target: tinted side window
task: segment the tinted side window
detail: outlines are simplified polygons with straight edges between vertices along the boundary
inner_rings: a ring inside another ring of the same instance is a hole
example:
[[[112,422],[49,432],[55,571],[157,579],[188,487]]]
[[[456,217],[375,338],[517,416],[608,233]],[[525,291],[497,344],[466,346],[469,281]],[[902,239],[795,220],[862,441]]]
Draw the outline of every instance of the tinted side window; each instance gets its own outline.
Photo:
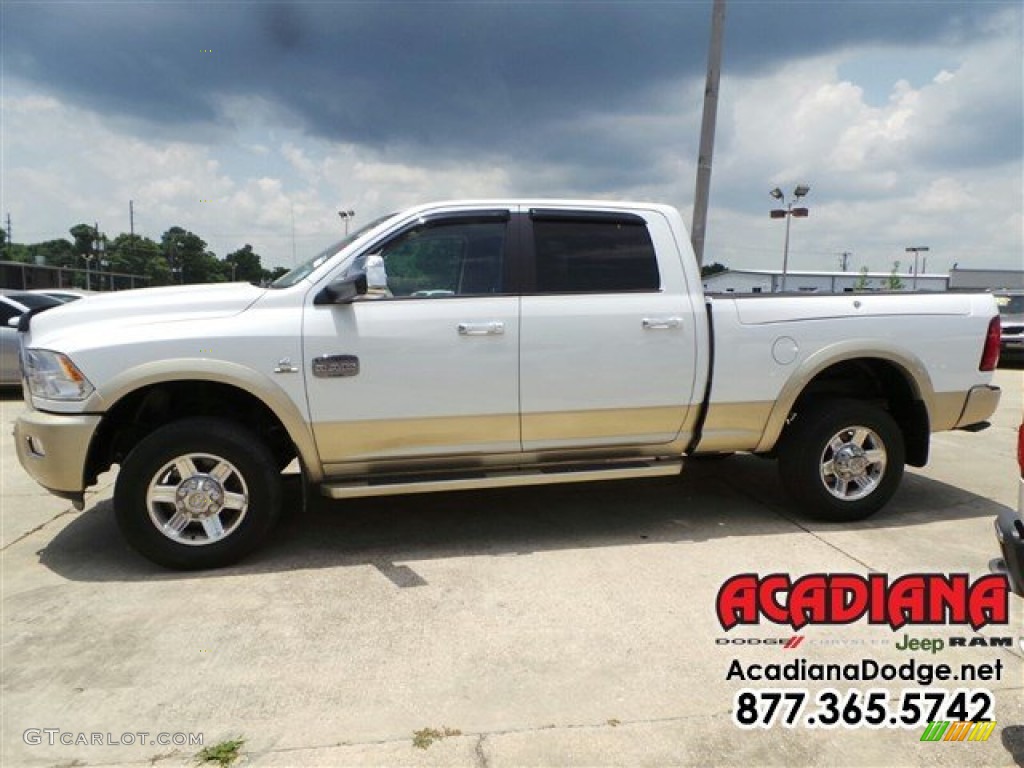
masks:
[[[635,291],[658,291],[660,284],[655,251],[646,227],[643,223],[591,220],[542,220],[533,221],[536,261],[537,292],[545,293],[601,293]]]
[[[8,327],[7,324],[11,319],[21,314],[22,311],[6,303],[0,302],[0,326],[4,327]]]
[[[41,308],[39,307],[50,308],[61,305],[61,301],[45,294],[41,294],[19,293],[12,297],[19,303],[30,309]]]
[[[445,221],[415,228],[388,244],[381,252],[386,273],[388,292],[395,297],[431,298],[456,295],[497,294],[503,291],[503,260],[507,226],[506,221],[489,221],[449,222]]]

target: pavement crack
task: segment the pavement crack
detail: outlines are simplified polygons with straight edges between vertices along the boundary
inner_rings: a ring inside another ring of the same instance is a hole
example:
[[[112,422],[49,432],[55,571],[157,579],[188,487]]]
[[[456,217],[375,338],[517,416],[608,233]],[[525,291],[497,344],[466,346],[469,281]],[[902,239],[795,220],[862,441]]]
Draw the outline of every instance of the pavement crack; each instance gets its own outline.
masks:
[[[487,733],[481,733],[478,737],[474,750],[477,768],[489,768],[488,760],[484,748],[484,743],[487,737]]]
[[[615,720],[616,725],[612,725],[611,721],[570,723],[503,728],[485,731],[465,731],[450,740],[456,741],[475,737],[474,752],[474,768],[491,768],[484,746],[489,737],[497,737],[555,731],[580,731],[619,728],[638,725],[683,724],[699,720],[730,718],[732,713],[730,709],[693,714],[662,717]],[[408,735],[365,740],[348,740],[328,743],[273,747],[261,750],[255,749],[245,751],[250,760],[269,755],[285,755],[296,752],[325,750],[350,747],[366,747],[409,744]]]
[[[4,552],[16,544],[20,542],[43,529],[55,521],[64,516],[74,512],[73,508],[68,508],[21,535],[0,548],[0,552]]]
[[[823,537],[796,520],[775,510],[772,511],[782,517],[821,543],[862,566],[869,572],[879,572],[876,568]]]
[[[748,499],[766,508],[774,514],[814,538],[821,543],[862,566],[870,572],[879,572],[874,567],[826,539],[795,518],[787,514],[771,502],[767,502],[741,487],[737,492]]]

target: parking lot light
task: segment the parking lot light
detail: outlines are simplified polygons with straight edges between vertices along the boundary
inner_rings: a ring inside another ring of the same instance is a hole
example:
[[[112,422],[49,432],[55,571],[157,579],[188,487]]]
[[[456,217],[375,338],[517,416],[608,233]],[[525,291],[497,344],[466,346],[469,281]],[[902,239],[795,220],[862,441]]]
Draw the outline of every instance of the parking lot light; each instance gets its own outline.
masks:
[[[803,218],[808,216],[810,210],[806,207],[793,207],[795,202],[806,196],[810,190],[809,185],[801,184],[796,186],[788,203],[785,199],[785,195],[779,187],[773,189],[768,193],[772,198],[780,201],[785,207],[770,210],[770,219],[786,218],[786,227],[784,245],[783,263],[779,291],[784,292],[786,288],[786,283],[788,267],[788,256],[790,237],[790,221],[792,217]]]

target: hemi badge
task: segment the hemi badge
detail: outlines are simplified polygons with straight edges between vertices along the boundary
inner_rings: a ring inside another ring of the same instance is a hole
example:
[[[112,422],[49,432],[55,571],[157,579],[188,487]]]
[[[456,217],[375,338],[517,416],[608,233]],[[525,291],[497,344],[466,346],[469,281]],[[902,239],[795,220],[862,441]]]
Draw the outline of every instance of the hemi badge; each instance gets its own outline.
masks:
[[[360,374],[360,365],[358,357],[353,355],[323,355],[312,360],[312,372],[314,376],[323,378],[338,377],[350,377]]]

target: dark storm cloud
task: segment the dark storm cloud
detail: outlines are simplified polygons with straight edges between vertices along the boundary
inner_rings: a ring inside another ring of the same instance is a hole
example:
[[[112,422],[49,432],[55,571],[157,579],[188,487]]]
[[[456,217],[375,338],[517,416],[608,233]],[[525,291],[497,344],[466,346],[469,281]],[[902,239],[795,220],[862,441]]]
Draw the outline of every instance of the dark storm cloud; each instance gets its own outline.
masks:
[[[667,84],[689,76],[703,76],[711,3],[705,2],[506,3],[59,3],[5,4],[3,42],[6,73],[77,104],[155,124],[181,138],[197,135],[194,128],[232,122],[222,109],[224,96],[257,97],[296,116],[311,135],[378,147],[452,155],[464,148],[532,159],[605,155],[593,142],[584,146],[565,126],[578,117],[657,111],[656,95]],[[891,43],[906,46],[977,37],[988,16],[1007,6],[992,3],[898,2],[730,2],[726,30],[726,75],[767,71],[785,61],[852,43]]]

